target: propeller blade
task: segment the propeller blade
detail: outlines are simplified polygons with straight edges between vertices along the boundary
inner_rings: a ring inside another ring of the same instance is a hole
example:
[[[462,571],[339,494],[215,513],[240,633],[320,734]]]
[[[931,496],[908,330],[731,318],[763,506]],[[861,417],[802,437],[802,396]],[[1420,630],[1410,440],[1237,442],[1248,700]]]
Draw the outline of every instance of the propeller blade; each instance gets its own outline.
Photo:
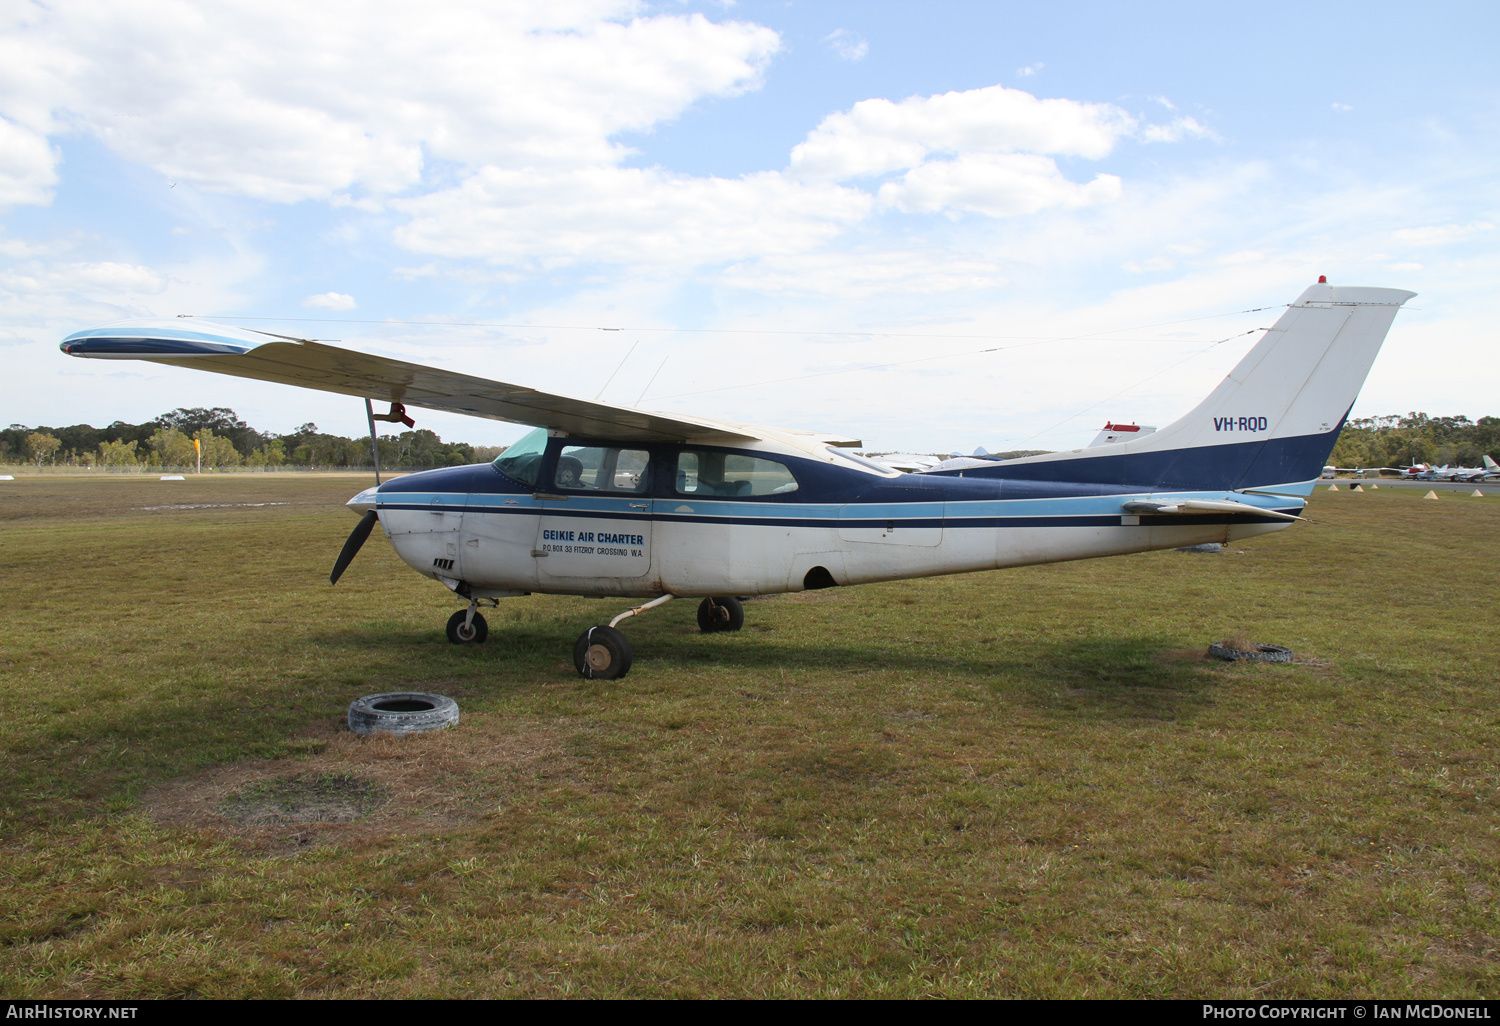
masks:
[[[336,561],[330,576],[330,583],[335,584],[352,561],[370,534],[379,517],[376,510],[371,509],[365,513],[346,541]]]

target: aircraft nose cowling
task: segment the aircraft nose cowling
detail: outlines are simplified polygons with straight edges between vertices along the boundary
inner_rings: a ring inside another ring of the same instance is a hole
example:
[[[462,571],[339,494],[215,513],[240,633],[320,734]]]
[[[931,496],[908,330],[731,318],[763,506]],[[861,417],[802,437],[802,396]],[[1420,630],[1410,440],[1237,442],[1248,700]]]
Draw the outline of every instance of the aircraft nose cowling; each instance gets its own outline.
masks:
[[[380,486],[372,486],[360,492],[348,501],[346,505],[350,510],[360,515],[376,508],[377,496]]]
[[[460,534],[464,507],[471,492],[483,490],[483,483],[492,484],[499,475],[488,465],[447,468],[410,474],[384,483],[378,490],[378,505],[380,521],[399,557],[410,566],[456,590],[466,580]]]
[[[496,475],[489,464],[444,468],[408,474],[388,481],[379,487],[382,502],[404,493],[467,494],[472,491],[485,490],[478,486],[486,482],[491,482]]]

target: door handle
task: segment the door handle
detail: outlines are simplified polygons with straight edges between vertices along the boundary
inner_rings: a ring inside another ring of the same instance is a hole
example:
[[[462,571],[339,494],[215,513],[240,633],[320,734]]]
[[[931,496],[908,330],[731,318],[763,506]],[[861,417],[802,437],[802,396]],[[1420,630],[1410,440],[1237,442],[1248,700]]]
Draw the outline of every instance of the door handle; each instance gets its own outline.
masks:
[[[630,503],[629,506],[635,509],[650,509],[650,503]]]

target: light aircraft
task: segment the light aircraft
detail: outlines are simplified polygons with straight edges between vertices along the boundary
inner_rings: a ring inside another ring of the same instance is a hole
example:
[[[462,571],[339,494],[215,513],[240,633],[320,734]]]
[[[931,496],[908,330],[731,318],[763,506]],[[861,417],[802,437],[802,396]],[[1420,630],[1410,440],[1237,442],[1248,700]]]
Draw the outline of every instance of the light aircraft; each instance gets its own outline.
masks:
[[[1500,476],[1500,467],[1489,455],[1483,454],[1481,467],[1444,466],[1430,470],[1430,480],[1477,482],[1496,476]]]
[[[585,678],[620,678],[631,668],[632,650],[618,623],[677,597],[701,598],[697,620],[704,631],[736,630],[744,623],[740,597],[1011,567],[1235,540],[1282,529],[1297,520],[1400,306],[1415,293],[1392,289],[1330,286],[1323,280],[1305,290],[1211,394],[1179,421],[1131,440],[1003,461],[967,460],[923,473],[905,473],[850,453],[859,440],[821,432],[764,427],[609,405],[295,339],[193,321],[131,322],[76,332],[60,344],[73,357],[144,360],[364,397],[374,436],[373,399],[393,404],[385,420],[401,419],[408,404],[537,426],[490,464],[420,472],[376,484],[348,502],[362,516],[338,557],[330,579],[336,582],[378,522],[406,564],[443,585],[467,605],[447,622],[453,643],[482,643],[488,630],[480,609],[507,597],[544,593],[648,598],[577,637],[573,662]]]
[[[1431,480],[1430,476],[1434,469],[1430,464],[1413,462],[1410,466],[1402,468],[1385,467],[1371,468],[1379,472],[1390,472],[1399,474],[1403,480]]]
[[[1410,466],[1402,468],[1384,467],[1375,469],[1399,473],[1405,480],[1426,481],[1455,481],[1476,482],[1500,475],[1500,467],[1488,454],[1482,454],[1482,467],[1455,467],[1448,465],[1435,467],[1427,463],[1414,463]]]

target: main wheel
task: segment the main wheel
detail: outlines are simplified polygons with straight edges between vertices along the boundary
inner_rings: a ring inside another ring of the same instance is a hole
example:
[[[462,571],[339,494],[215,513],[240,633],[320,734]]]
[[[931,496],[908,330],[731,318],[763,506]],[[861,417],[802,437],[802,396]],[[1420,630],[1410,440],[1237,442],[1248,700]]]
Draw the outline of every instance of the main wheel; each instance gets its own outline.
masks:
[[[448,639],[452,644],[481,644],[487,639],[487,623],[484,617],[477,612],[473,616],[472,623],[466,626],[467,610],[461,610],[453,614],[447,622],[446,631]]]
[[[632,651],[626,636],[621,632],[607,626],[594,626],[577,638],[574,649],[575,667],[582,676],[589,679],[617,679],[623,677],[629,670],[632,664]]]
[[[742,603],[736,597],[715,597],[704,599],[697,609],[697,620],[701,631],[706,632],[735,631],[740,630],[744,622],[744,611]]]

